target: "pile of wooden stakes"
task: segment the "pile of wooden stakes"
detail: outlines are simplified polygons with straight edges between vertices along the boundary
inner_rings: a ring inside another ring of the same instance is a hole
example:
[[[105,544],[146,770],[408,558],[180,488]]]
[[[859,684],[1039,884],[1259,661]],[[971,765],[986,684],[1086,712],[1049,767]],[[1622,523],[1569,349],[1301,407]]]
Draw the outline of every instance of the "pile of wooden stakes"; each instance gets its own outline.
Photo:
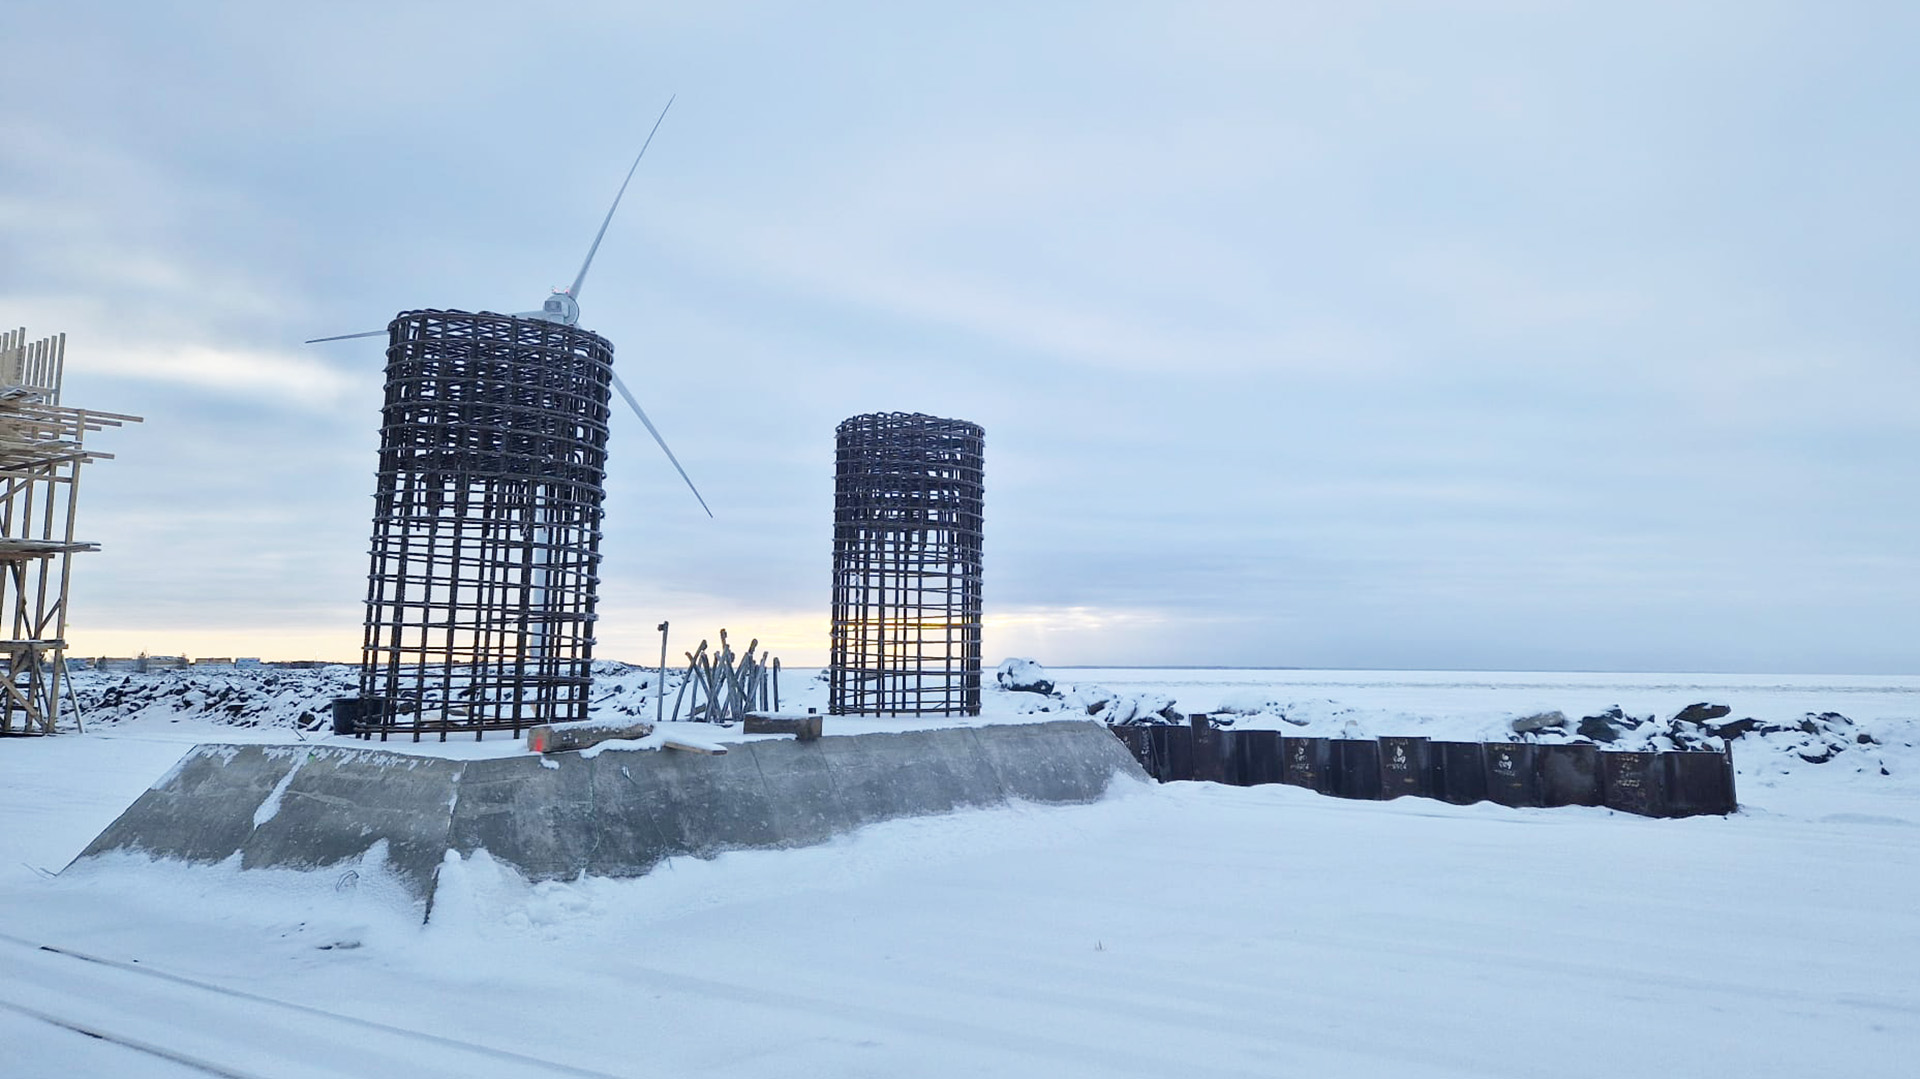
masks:
[[[742,720],[750,711],[778,710],[780,661],[761,650],[756,660],[757,638],[751,641],[742,655],[736,656],[728,642],[727,630],[719,632],[720,649],[710,655],[707,641],[703,639],[695,652],[686,653],[689,664],[678,693],[672,718],[679,721],[683,703],[690,705],[685,718],[691,721],[724,723]]]

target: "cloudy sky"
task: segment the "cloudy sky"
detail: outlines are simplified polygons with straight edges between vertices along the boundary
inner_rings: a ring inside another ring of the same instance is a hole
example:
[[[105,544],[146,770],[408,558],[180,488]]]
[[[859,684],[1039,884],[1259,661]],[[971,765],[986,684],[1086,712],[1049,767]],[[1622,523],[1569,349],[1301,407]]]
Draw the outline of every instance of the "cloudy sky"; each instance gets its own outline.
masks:
[[[859,411],[914,410],[971,419],[987,429],[986,652],[1059,663],[1920,673],[1920,6],[1842,3],[1095,4],[401,4],[327,5],[11,3],[0,18],[0,324],[69,335],[68,401],[147,417],[98,443],[119,456],[88,474],[81,531],[107,548],[81,565],[71,638],[81,652],[353,657],[358,647],[383,355],[380,340],[302,347],[305,337],[380,328],[401,308],[526,309],[571,278],[637,145],[670,93],[678,96],[584,287],[582,324],[612,339],[622,369],[716,510],[709,521],[631,418],[616,415],[609,483],[600,654],[645,658],[665,617],[682,645],[723,625],[800,664],[825,656],[833,425]]]

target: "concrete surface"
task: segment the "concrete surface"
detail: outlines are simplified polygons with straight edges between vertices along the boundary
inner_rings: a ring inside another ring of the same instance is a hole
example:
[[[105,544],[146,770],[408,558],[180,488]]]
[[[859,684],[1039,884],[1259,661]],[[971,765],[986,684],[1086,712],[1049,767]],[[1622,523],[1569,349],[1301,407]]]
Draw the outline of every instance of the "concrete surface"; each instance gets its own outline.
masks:
[[[786,848],[816,844],[871,822],[1023,801],[1078,804],[1101,798],[1116,777],[1147,778],[1120,741],[1094,722],[1057,722],[747,742],[720,756],[602,746],[599,753],[453,760],[359,748],[201,745],[88,845],[76,863],[121,850],[195,863],[220,863],[238,853],[242,868],[318,869],[360,859],[381,842],[393,870],[429,908],[437,871],[448,849],[465,855],[483,849],[533,880],[641,876],[667,858],[753,848]]]

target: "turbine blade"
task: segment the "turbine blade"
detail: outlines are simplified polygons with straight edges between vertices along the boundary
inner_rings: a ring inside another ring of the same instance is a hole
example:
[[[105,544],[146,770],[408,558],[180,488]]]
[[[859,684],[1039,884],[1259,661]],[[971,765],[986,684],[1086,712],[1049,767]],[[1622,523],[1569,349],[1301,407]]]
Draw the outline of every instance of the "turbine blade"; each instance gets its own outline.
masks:
[[[612,384],[636,414],[671,462],[710,518],[714,516],[688,475],[649,418],[616,372],[612,377]]]
[[[654,135],[674,100],[671,95],[669,101],[656,121],[620,188],[595,238],[576,278],[566,293],[578,300],[584,279],[628,185]]]
[[[309,339],[304,342],[310,344],[349,339],[362,338],[387,335],[389,330],[380,330],[318,338],[314,339]]]

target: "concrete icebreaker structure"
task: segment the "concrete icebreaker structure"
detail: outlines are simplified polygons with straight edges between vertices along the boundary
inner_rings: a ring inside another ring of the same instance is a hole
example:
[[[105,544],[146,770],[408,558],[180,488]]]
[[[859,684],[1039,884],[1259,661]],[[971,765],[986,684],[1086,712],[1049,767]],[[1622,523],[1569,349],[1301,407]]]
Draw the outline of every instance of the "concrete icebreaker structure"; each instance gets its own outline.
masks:
[[[127,853],[210,865],[238,856],[240,868],[322,869],[367,860],[378,846],[387,866],[429,910],[439,868],[450,850],[465,856],[481,849],[532,880],[642,876],[666,858],[753,848],[790,848],[817,844],[869,823],[1023,801],[1060,804],[1094,802],[1121,776],[1145,782],[1146,775],[1121,743],[1096,722],[1058,722],[745,742],[718,756],[646,750],[460,760],[353,747],[202,745],[134,803],[76,859],[76,865]]]

